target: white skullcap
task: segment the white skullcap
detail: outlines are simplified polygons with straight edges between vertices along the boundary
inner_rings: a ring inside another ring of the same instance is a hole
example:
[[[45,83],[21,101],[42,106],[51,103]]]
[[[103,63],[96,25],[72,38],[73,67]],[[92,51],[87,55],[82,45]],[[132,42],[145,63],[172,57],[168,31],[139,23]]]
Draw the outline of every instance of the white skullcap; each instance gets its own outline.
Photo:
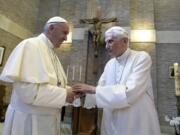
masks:
[[[67,22],[64,18],[57,16],[50,18],[46,23],[46,24],[51,23],[56,23],[60,22],[63,23],[67,23]]]

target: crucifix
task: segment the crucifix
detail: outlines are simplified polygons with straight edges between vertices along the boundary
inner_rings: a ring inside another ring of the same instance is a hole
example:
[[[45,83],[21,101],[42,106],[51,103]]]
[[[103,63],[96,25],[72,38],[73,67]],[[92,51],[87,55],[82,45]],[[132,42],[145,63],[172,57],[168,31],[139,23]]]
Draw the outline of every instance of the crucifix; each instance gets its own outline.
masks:
[[[101,32],[102,28],[102,24],[110,23],[113,22],[117,22],[117,18],[101,18],[100,9],[100,7],[98,7],[96,12],[96,16],[94,18],[88,19],[80,19],[80,23],[91,24],[93,24],[93,33],[92,31],[93,39],[93,46],[95,51],[94,56],[97,57],[98,57],[99,47],[101,44],[101,40],[102,30]]]
[[[102,24],[106,23],[115,22],[118,20],[115,18],[111,18],[105,19],[107,18],[101,18],[103,19],[99,18],[95,17],[96,18],[88,19],[81,19],[80,22],[81,23],[93,24],[93,30],[94,30],[92,34],[93,34],[93,46],[95,50],[95,52],[94,56],[97,57],[98,57],[99,44],[100,46],[101,44],[101,40],[102,30],[101,32]]]
[[[101,16],[100,7],[98,7],[96,11],[96,16],[90,19],[80,19],[80,23],[91,24],[93,25],[93,29],[92,36],[93,40],[94,56],[93,69],[93,73],[96,74],[97,74],[97,70],[98,66],[97,59],[99,52],[99,48],[101,44],[102,29],[102,25],[105,24],[113,22],[117,22],[117,18],[102,18]]]

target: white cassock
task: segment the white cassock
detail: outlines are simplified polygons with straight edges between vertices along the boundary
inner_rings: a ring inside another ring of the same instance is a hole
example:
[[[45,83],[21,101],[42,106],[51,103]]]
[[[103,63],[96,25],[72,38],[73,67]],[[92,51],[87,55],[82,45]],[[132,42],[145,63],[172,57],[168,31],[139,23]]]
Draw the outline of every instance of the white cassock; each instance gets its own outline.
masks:
[[[160,128],[157,113],[154,104],[153,92],[152,87],[150,71],[152,62],[150,57],[147,53],[143,51],[139,52],[127,49],[125,53],[121,56],[117,58],[112,58],[106,65],[103,73],[96,88],[96,93],[95,97],[98,108],[103,108],[103,115],[101,129],[101,135],[160,135]],[[92,107],[94,103],[87,98],[87,102],[85,102],[85,106],[90,108],[90,104]]]
[[[60,123],[61,107],[65,105],[66,97],[66,88],[67,80],[60,62],[54,52],[52,46],[52,44],[44,34],[42,34],[37,37],[27,39],[23,41],[14,49],[9,58],[6,64],[0,77],[1,80],[13,83],[13,91],[10,104],[9,105],[6,114],[5,122],[3,130],[3,135],[60,135]],[[57,86],[58,81],[62,85]]]

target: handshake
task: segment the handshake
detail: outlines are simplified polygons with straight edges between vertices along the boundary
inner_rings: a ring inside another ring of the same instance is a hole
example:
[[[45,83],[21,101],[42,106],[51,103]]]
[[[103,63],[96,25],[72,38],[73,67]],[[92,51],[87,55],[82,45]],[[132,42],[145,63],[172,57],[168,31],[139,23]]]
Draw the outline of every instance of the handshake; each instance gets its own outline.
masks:
[[[71,103],[76,99],[79,98],[84,97],[86,93],[91,94],[95,94],[96,87],[91,85],[79,83],[80,84],[76,84],[71,87],[67,89],[67,93],[66,102]]]

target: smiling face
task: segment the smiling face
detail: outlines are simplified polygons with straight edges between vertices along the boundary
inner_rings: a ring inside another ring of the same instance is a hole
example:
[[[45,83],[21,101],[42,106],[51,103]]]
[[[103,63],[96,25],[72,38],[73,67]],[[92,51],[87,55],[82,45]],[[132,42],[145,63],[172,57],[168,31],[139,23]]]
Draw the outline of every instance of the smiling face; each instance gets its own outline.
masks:
[[[63,42],[63,41],[67,40],[67,36],[69,32],[69,28],[67,24],[68,23],[58,23],[54,24],[50,24],[48,30],[48,34],[47,32],[49,40],[52,42],[55,48],[59,48],[60,46]]]
[[[110,32],[109,34],[105,36],[106,48],[110,56],[115,57],[121,56],[126,50],[128,46],[128,38],[125,37],[121,38],[116,37],[118,36],[113,36],[112,32],[111,34]]]

